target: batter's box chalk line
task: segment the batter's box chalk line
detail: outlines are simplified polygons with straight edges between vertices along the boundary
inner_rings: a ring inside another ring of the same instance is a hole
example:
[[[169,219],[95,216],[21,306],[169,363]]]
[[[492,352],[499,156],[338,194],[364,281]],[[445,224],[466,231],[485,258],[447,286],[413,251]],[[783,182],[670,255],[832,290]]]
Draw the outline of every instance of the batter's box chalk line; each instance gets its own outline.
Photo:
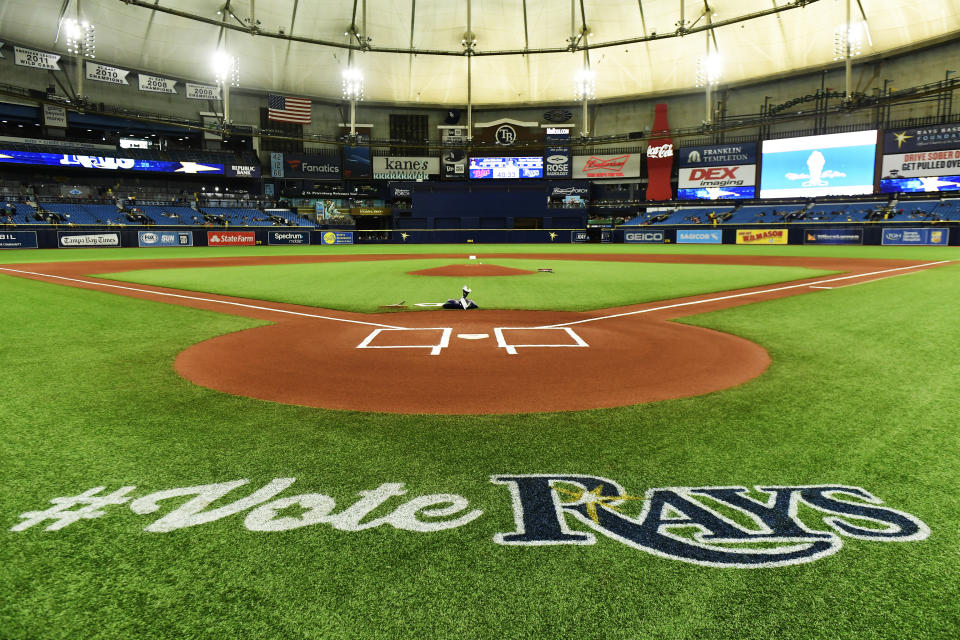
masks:
[[[430,349],[430,355],[439,355],[443,349],[449,346],[452,328],[448,327],[439,328],[435,327],[431,328],[379,328],[372,331],[356,348],[359,349],[374,349],[423,348]],[[378,345],[370,344],[382,333],[399,331],[437,331],[441,332],[439,343],[435,344],[391,345]]]
[[[505,349],[507,354],[512,355],[517,355],[517,348],[529,348],[538,347],[547,348],[570,347],[589,347],[589,344],[580,337],[575,331],[568,327],[497,327],[493,329],[497,340],[497,346]],[[512,344],[508,343],[504,335],[504,331],[560,331],[566,333],[569,338],[573,340],[573,343],[553,344],[546,343],[528,344]]]

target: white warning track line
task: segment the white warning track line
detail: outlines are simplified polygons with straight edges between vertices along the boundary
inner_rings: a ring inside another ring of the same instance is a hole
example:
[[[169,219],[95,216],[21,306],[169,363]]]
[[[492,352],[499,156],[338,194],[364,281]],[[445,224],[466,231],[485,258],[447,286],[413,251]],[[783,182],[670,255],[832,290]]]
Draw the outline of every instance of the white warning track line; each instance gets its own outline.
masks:
[[[80,283],[93,286],[131,291],[166,297],[212,303],[272,312],[276,313],[348,323],[392,329],[404,329],[404,327],[320,315],[236,302],[193,296],[154,291],[121,285],[110,284],[80,279],[2,267],[0,267],[0,271],[4,271]]]
[[[951,260],[940,261],[911,266],[894,268],[873,272],[830,278],[817,281],[813,284],[809,283],[797,284],[756,291],[678,303],[634,311],[563,323],[539,326],[535,328],[558,328],[616,318],[643,314],[658,311],[710,303],[720,301],[753,296],[800,288],[818,288],[813,285],[821,285],[826,283],[842,281],[908,270],[935,266],[952,262]]]

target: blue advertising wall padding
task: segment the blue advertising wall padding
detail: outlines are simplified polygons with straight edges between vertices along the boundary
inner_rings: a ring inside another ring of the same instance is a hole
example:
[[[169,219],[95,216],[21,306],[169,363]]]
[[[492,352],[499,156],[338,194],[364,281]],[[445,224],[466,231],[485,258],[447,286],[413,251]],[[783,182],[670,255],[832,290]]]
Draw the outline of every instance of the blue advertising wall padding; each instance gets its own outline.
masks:
[[[0,231],[0,249],[38,248],[37,235],[35,231]]]

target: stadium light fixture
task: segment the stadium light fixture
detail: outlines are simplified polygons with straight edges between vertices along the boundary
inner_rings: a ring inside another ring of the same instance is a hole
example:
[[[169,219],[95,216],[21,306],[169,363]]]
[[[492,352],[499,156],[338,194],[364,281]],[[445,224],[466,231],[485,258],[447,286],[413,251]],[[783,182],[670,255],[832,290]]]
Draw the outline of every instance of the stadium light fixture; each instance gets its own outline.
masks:
[[[93,24],[86,21],[79,21],[73,18],[65,18],[62,22],[62,30],[64,34],[67,52],[76,56],[81,56],[91,59],[95,59],[95,47],[96,43],[95,28]]]
[[[719,84],[722,74],[723,63],[721,55],[718,52],[714,51],[707,55],[698,57],[696,69],[696,87],[705,87],[709,85],[715,86]]]
[[[865,35],[865,23],[862,21],[851,21],[849,25],[843,24],[837,26],[834,31],[833,60],[836,61],[845,59],[847,55],[847,44],[849,40],[850,57],[854,57],[861,54]]]
[[[230,55],[225,50],[217,50],[212,57],[212,65],[217,82],[222,85],[226,85],[238,87],[240,74],[239,57]]]
[[[364,98],[364,78],[361,70],[355,67],[349,67],[342,72],[342,98],[353,101],[362,101]]]
[[[574,75],[574,98],[577,100],[589,100],[595,98],[595,84],[596,86],[595,74],[590,68],[580,68]]]

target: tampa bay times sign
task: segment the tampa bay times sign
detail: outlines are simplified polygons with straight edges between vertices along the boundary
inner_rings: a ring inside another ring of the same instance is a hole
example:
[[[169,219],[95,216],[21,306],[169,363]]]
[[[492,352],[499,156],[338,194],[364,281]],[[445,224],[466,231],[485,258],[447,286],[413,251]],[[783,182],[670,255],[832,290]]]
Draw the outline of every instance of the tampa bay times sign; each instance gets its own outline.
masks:
[[[648,488],[642,495],[632,495],[614,480],[587,474],[497,474],[488,478],[512,512],[514,524],[507,530],[490,529],[491,544],[503,546],[594,545],[600,537],[639,552],[700,565],[731,568],[766,568],[806,563],[837,553],[847,538],[879,542],[924,541],[931,530],[918,518],[891,507],[863,488],[836,484],[804,485],[713,486]],[[315,526],[328,526],[338,531],[349,532],[386,527],[422,534],[469,526],[483,526],[483,511],[471,508],[467,498],[450,493],[411,496],[403,483],[384,483],[375,488],[357,492],[360,497],[347,506],[338,506],[331,496],[315,492],[281,495],[296,482],[296,478],[277,478],[252,491],[245,479],[135,494],[136,486],[124,486],[109,492],[101,485],[72,496],[52,498],[53,507],[21,513],[11,531],[22,532],[45,524],[44,531],[54,532],[127,509],[139,516],[155,516],[143,530],[156,535],[236,516],[237,525],[254,532],[277,532]]]

